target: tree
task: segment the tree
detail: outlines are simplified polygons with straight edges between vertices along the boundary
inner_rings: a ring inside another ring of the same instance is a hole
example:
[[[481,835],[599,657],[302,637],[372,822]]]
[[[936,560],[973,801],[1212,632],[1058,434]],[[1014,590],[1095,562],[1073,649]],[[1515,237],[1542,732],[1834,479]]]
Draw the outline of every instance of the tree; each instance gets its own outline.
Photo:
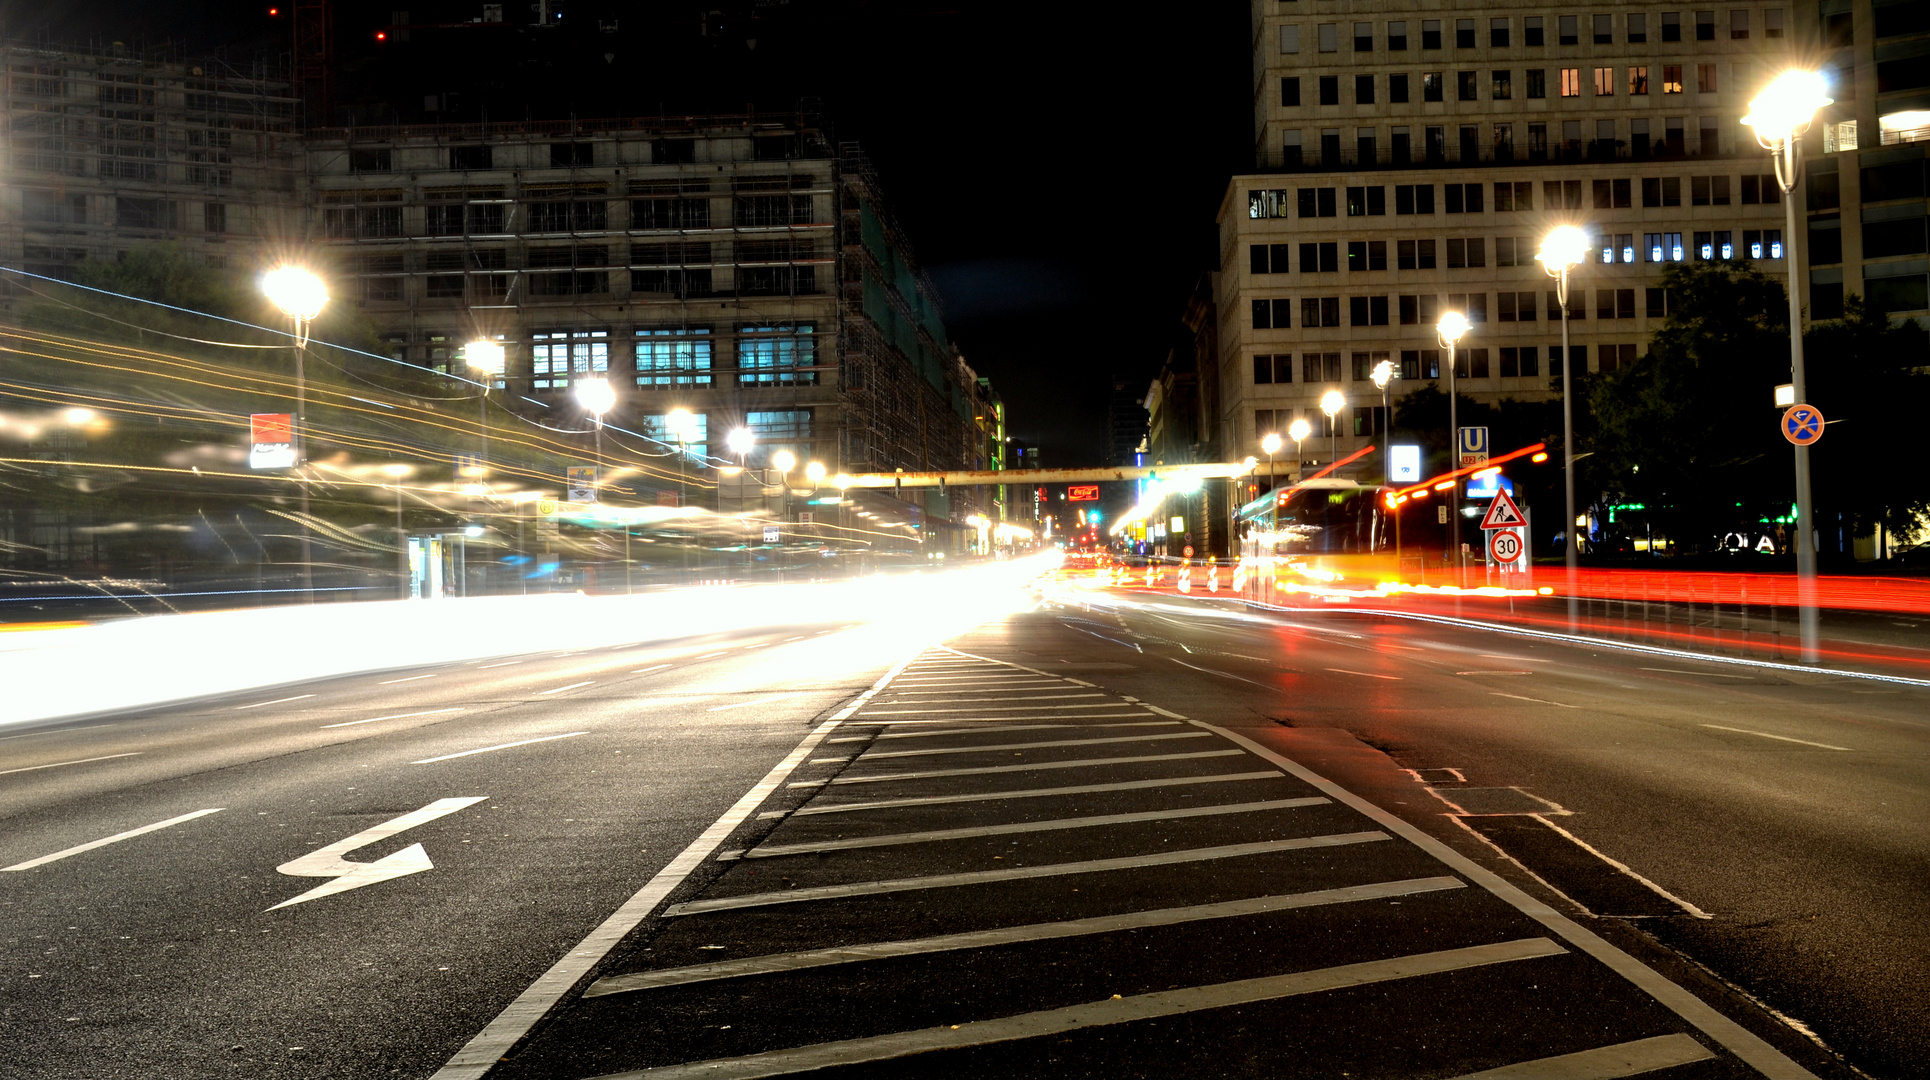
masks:
[[[1807,395],[1827,420],[1826,435],[1812,447],[1813,482],[1818,524],[1827,538],[1838,519],[1851,536],[1869,534],[1878,523],[1893,534],[1910,535],[1930,516],[1930,478],[1911,465],[1922,457],[1921,436],[1915,432],[1924,402],[1930,401],[1930,372],[1926,372],[1926,340],[1923,331],[1906,323],[1895,323],[1854,295],[1846,298],[1842,319],[1813,324],[1806,338]]]
[[[1670,298],[1671,314],[1651,340],[1648,352],[1629,367],[1595,377],[1585,389],[1596,432],[1580,449],[1593,452],[1588,471],[1592,490],[1606,490],[1650,507],[1650,520],[1681,543],[1719,536],[1739,523],[1787,514],[1793,487],[1786,448],[1768,405],[1773,387],[1789,378],[1785,291],[1746,262],[1716,261],[1671,265],[1660,279]]]

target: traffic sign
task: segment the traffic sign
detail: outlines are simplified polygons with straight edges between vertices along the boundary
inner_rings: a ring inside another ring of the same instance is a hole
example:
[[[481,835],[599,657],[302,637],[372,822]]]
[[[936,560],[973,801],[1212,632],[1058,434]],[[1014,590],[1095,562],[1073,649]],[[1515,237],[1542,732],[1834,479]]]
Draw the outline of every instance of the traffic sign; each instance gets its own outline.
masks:
[[[777,543],[780,539],[780,527],[776,525],[767,525],[763,527],[763,541],[766,543]]]
[[[1495,563],[1510,564],[1516,561],[1521,555],[1523,547],[1519,530],[1512,528],[1492,530],[1489,537],[1489,553]]]
[[[1191,558],[1195,555],[1195,550],[1193,546],[1189,544],[1183,547],[1183,557],[1187,558]]]
[[[1800,446],[1808,446],[1819,440],[1825,425],[1824,417],[1813,405],[1795,404],[1782,414],[1781,427],[1784,437],[1793,444]]]
[[[1525,519],[1512,499],[1504,489],[1498,491],[1480,525],[1483,530],[1494,530],[1516,528],[1526,524]]]
[[[1488,461],[1490,456],[1489,429],[1483,425],[1479,427],[1462,427],[1458,429],[1458,447],[1459,467],[1484,464]]]

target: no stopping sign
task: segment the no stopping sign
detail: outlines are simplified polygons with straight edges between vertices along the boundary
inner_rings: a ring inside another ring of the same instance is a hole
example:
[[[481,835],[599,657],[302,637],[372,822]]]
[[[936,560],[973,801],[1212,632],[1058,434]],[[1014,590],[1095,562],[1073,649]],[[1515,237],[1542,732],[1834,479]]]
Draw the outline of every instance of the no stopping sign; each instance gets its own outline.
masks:
[[[1522,541],[1519,531],[1511,529],[1500,529],[1491,531],[1489,539],[1489,552],[1493,561],[1506,564],[1516,562],[1522,555]]]

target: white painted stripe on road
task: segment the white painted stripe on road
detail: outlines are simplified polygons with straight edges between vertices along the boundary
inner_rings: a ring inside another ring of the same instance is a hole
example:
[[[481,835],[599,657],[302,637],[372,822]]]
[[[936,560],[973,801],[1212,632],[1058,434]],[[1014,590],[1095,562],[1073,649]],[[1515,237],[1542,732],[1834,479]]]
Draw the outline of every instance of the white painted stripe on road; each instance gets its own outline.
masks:
[[[1689,1035],[1675,1034],[1645,1039],[1563,1055],[1535,1060],[1464,1075],[1454,1080],[1617,1080],[1716,1057]]]
[[[1042,705],[996,706],[962,705],[955,708],[943,708],[923,707],[903,709],[875,709],[866,711],[865,716],[906,715],[929,715],[953,712],[980,712],[989,713],[1010,711],[1083,709],[1116,707],[1120,708],[1134,708],[1131,703],[1121,703],[1116,706],[1111,706],[1088,702],[1074,705]],[[1086,694],[1059,695],[1059,697],[1104,698],[1104,693],[1088,693]]]
[[[1764,738],[1830,750],[1854,752],[1852,748],[1826,744],[1763,732],[1704,723],[1699,726],[1716,730],[1753,735]]]
[[[1008,694],[1022,694],[1062,688],[1058,686],[1032,685],[1027,686],[975,687],[969,692],[974,695],[1003,693]],[[889,700],[895,702],[907,702],[915,698],[937,698],[943,700],[955,699],[966,691],[960,690],[948,690],[944,691],[918,691],[896,692]],[[1015,698],[1010,700],[1039,700],[1039,698]],[[1090,695],[1057,695],[1061,696],[1092,696]]]
[[[924,796],[819,805],[814,803],[789,813],[775,812],[760,817],[806,816],[911,806],[919,806],[1059,796],[1281,778],[1283,774],[1274,770],[1267,770],[1194,777],[1175,777],[1088,785],[1025,789],[956,795]]]
[[[0,775],[6,775],[31,771],[36,771],[72,765],[123,758],[131,756],[140,756],[140,752],[125,753],[53,763],[42,765],[4,770],[0,770]]]
[[[507,666],[517,665],[526,662],[522,660],[513,660],[483,665],[479,666],[479,670]]]
[[[418,765],[432,763],[479,754],[584,735],[589,732],[581,731],[532,739],[465,751],[411,762]]]
[[[1567,950],[1544,937],[1518,940],[1141,995],[1005,1017],[691,1063],[613,1074],[598,1080],[747,1080],[870,1062],[887,1061],[940,1050],[970,1048],[1153,1019],[1521,960],[1567,955]]]
[[[1010,724],[1020,721],[1047,720],[1059,721],[1086,720],[1109,720],[1154,715],[1148,711],[1132,711],[1128,712],[1107,711],[1103,712],[1079,713],[1066,712],[1026,716],[950,716],[939,719],[885,720],[869,720],[864,716],[854,717],[849,723],[853,725],[889,727],[900,727],[929,724],[953,724],[974,723],[990,725]],[[1128,705],[1095,705],[1088,708],[1110,710],[1135,707]]]
[[[643,887],[528,988],[429,1080],[480,1080],[596,965],[640,924],[656,907],[714,852],[753,811],[768,798],[829,733],[902,670],[902,664],[888,672],[850,704],[814,730],[752,788]]]
[[[704,660],[721,656],[726,655],[729,650],[723,650],[698,656],[693,658],[695,660]]]
[[[1608,865],[1681,908],[1695,918],[1708,920],[1714,917],[1694,904],[1677,896],[1618,860],[1597,849],[1576,835],[1550,820],[1548,814],[1528,815]]]
[[[1578,706],[1537,698],[1500,692],[1490,692],[1490,696],[1497,696],[1565,708],[1578,708]]]
[[[387,685],[417,681],[428,678],[437,677],[437,673],[430,673],[420,675],[391,680],[382,681],[379,685]]]
[[[718,861],[766,858],[797,854],[946,841],[950,840],[1099,827],[1155,821],[1161,822],[1185,818],[1241,814],[1328,804],[1330,799],[1315,796],[1237,804],[1226,804],[959,828],[787,844],[761,845],[752,849],[721,852]]]
[[[803,691],[771,695],[751,700],[709,708],[707,711],[726,711],[754,705],[764,704],[805,695]]]
[[[645,674],[665,669],[673,666],[669,663],[665,663],[632,671],[631,674]]]
[[[892,781],[1076,768],[1207,758],[1240,755],[1237,749],[1175,754],[1150,755],[997,766],[887,774],[855,777],[840,777],[827,782],[834,785],[886,782]],[[820,786],[827,781],[815,781],[790,785],[795,787]]]
[[[1051,684],[1072,681],[1060,679],[1056,677],[1044,677],[1019,674],[1012,675],[990,675],[964,678],[938,677],[903,679],[894,682],[894,687],[905,686],[974,684],[996,683],[1001,685],[1016,682]]]
[[[311,693],[267,701],[255,703],[234,707],[238,710],[251,709],[312,698],[317,695]]]
[[[579,688],[593,684],[597,680],[587,680],[564,686],[538,692],[538,696],[553,694]]]
[[[322,726],[322,730],[352,726],[388,720],[460,712],[462,708],[447,708],[445,709],[431,710],[390,715]]]
[[[1266,689],[1273,690],[1278,688],[1245,677],[1225,672],[1190,664],[1173,657],[1165,657],[1169,660],[1186,668],[1236,681],[1240,681]]]
[[[862,882],[750,894],[686,902],[666,908],[662,917],[671,918],[717,911],[859,896],[872,896],[903,892],[1163,866],[1297,850],[1332,847],[1392,839],[1386,832],[1366,831],[1151,853],[1105,859]]]
[[[1654,667],[1640,667],[1639,670],[1657,672],[1706,677],[1712,677],[1741,680],[1749,680],[1752,676],[1735,675],[1723,673],[1707,672]]]
[[[582,996],[592,997],[700,982],[800,970],[902,956],[946,952],[1264,914],[1272,912],[1404,896],[1466,887],[1457,877],[1440,876],[1199,905],[868,944],[761,956],[701,965],[612,976],[595,981]]]
[[[875,740],[936,737],[958,735],[973,735],[991,732],[1001,733],[1015,731],[1086,729],[1132,727],[1174,726],[1177,722],[1168,720],[1130,721],[1085,724],[1052,723],[1042,724],[1014,724],[995,727],[947,728],[932,730],[883,733],[871,736],[842,737],[826,740],[827,744],[870,742]]]
[[[20,863],[0,868],[0,872],[27,870],[122,841],[220,812],[226,808],[209,808],[199,810],[72,847]]]
[[[1210,737],[1204,732],[1184,732],[1167,734],[1117,736],[1069,740],[1057,740],[965,746],[928,748],[898,751],[864,752],[859,760],[866,761],[921,756],[1030,750],[1028,749],[1143,742]],[[998,728],[989,730],[1001,731],[1009,729]]]
[[[1402,681],[1402,677],[1392,676],[1330,667],[1325,670],[1333,672],[1392,681]]]

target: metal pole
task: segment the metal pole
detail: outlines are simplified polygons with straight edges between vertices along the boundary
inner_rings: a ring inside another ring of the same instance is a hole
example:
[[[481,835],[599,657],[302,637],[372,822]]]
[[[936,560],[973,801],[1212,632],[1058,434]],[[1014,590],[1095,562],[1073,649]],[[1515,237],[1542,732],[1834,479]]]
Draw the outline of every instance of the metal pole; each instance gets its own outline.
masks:
[[[1574,439],[1572,409],[1572,367],[1570,363],[1568,265],[1563,264],[1557,278],[1557,295],[1561,313],[1561,359],[1563,422],[1565,509],[1563,530],[1569,633],[1578,633],[1579,621],[1577,593],[1578,571],[1577,516],[1574,468]]]
[[[1457,350],[1458,340],[1446,341],[1448,355],[1448,380],[1450,403],[1450,441],[1449,472],[1459,468],[1458,435],[1458,392],[1456,386]],[[1449,556],[1455,571],[1456,586],[1464,586],[1461,552],[1461,518],[1459,502],[1460,481],[1457,477],[1449,493],[1450,522]]]
[[[603,425],[603,413],[595,413],[595,420],[595,475],[593,489],[600,512],[604,504],[602,497],[604,482]]]
[[[402,489],[399,476],[395,485],[396,497],[395,509],[400,581],[399,589],[401,599],[410,599],[410,563],[408,555],[408,538],[404,529]]]
[[[297,402],[294,429],[295,449],[301,519],[301,563],[304,603],[311,604],[315,601],[313,579],[309,489],[307,472],[305,416],[306,404],[305,381],[305,358],[308,335],[305,320],[296,319],[296,332],[295,381]]]
[[[1797,517],[1796,553],[1801,659],[1806,665],[1820,662],[1820,628],[1816,602],[1817,558],[1814,537],[1809,446],[1794,446]],[[1798,162],[1798,133],[1792,132],[1773,153],[1779,186],[1784,193],[1786,216],[1784,255],[1789,272],[1788,304],[1793,392],[1796,404],[1807,404],[1805,366],[1801,317],[1802,311],[1795,250],[1797,215],[1795,193],[1799,185]]]
[[[1269,452],[1268,457],[1269,496],[1270,506],[1269,531],[1277,531],[1277,482],[1275,478],[1274,461],[1274,455]],[[1298,440],[1295,444],[1298,448]]]

